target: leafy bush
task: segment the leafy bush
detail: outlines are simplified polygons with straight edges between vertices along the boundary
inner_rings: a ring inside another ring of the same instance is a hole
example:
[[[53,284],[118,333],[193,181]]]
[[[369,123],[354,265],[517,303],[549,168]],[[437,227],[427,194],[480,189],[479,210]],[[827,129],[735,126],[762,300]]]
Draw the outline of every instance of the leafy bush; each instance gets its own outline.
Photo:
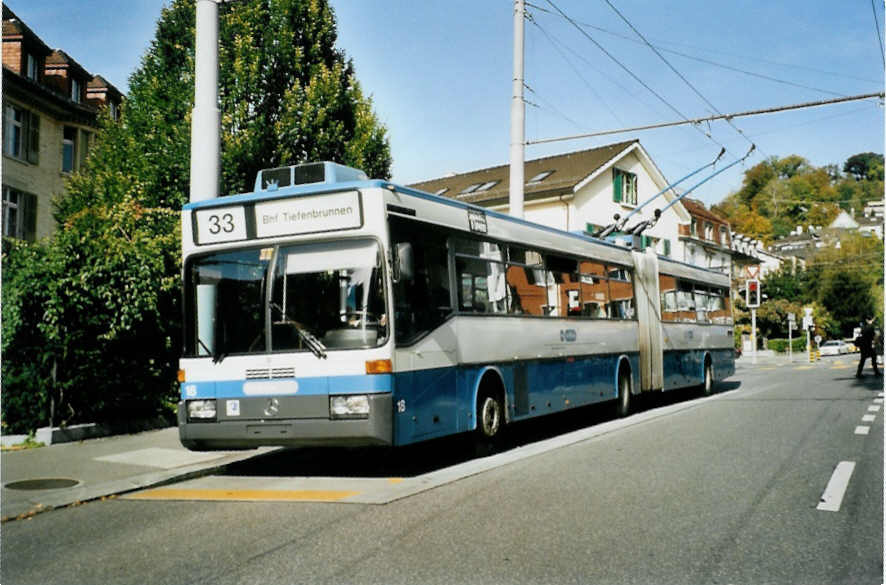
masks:
[[[3,283],[2,288],[2,365],[0,369],[0,384],[3,390],[0,413],[4,433],[24,433],[48,424],[50,415],[50,399],[52,387],[51,373],[54,353],[40,326],[47,302],[48,284],[53,277],[46,248],[41,245],[8,239],[4,241],[4,252],[2,258]]]
[[[788,350],[789,339],[769,339],[767,343],[767,349],[782,353],[786,353]],[[791,345],[794,352],[800,352],[805,351],[806,345],[805,335],[802,334],[798,337],[794,337],[792,340]]]

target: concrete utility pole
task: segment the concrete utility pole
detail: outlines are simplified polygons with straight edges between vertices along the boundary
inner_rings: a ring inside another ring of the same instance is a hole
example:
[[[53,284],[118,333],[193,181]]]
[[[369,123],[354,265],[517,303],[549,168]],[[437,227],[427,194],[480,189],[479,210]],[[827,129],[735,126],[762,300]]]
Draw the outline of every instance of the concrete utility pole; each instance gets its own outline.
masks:
[[[524,216],[524,166],[525,144],[525,104],[523,96],[524,86],[524,25],[525,11],[524,0],[514,0],[514,33],[513,56],[513,77],[511,111],[510,168],[509,214],[522,220]]]
[[[189,200],[193,202],[216,198],[219,196],[220,161],[220,112],[218,106],[218,0],[197,0],[196,5],[195,90],[194,107],[192,111],[192,120]]]
[[[189,201],[194,202],[217,198],[219,194],[220,172],[220,111],[218,105],[218,2],[214,0],[196,0],[195,59],[195,97],[192,115]],[[201,354],[215,354],[215,324],[214,320],[217,290],[214,284],[197,285],[197,308],[198,332]]]

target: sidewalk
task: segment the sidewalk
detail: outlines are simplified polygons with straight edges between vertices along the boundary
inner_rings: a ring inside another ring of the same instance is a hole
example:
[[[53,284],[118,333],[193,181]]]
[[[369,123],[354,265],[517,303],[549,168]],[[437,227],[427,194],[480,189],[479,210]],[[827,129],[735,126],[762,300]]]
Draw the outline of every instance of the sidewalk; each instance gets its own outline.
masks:
[[[2,485],[0,496],[0,516],[5,520],[26,516],[43,511],[170,482],[179,479],[197,477],[210,474],[229,464],[266,452],[272,448],[244,451],[191,452],[180,445],[177,427],[164,429],[15,451],[4,451],[0,456],[0,478]]]

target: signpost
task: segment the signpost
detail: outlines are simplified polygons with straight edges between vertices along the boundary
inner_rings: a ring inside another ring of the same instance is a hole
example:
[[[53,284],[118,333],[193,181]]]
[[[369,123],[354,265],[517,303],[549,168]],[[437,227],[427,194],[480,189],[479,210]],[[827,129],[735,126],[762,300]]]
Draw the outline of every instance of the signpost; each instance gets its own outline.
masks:
[[[760,305],[760,284],[758,279],[748,279],[746,282],[746,306],[751,309],[752,329],[751,333],[752,353],[753,363],[756,363],[757,359],[756,321],[756,310]]]
[[[789,352],[789,362],[793,363],[792,362],[792,332],[796,327],[796,321],[794,313],[788,313],[787,317],[788,319],[788,332],[789,346],[788,344]]]

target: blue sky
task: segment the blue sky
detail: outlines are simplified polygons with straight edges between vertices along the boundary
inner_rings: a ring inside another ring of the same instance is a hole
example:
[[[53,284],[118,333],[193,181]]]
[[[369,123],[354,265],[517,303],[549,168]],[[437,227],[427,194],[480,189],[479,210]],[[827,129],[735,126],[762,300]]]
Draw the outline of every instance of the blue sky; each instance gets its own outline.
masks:
[[[405,183],[508,163],[512,66],[512,1],[332,0],[339,23],[339,46],[353,59],[359,80],[391,134],[394,181]],[[875,25],[874,10],[883,36],[883,0],[847,0],[843,2],[798,0],[749,0],[744,2],[609,0],[719,112],[728,113],[883,90],[883,61]],[[529,140],[628,127],[709,115],[714,111],[635,35],[605,0],[556,0],[554,4],[668,103],[663,102],[596,47],[545,0],[532,0],[526,30],[526,83],[533,91],[527,91],[526,136]],[[101,74],[122,90],[149,44],[163,3],[159,0],[11,0],[7,3],[49,46],[62,48],[93,74]],[[883,109],[876,99],[792,112],[737,119],[733,123],[758,146],[757,154],[704,186],[697,196],[708,204],[718,202],[741,185],[742,170],[767,156],[799,154],[815,165],[841,164],[855,152],[883,152],[884,132]],[[702,130],[686,126],[526,147],[527,160],[638,137],[666,177],[676,179],[712,160],[722,144],[729,150],[729,162],[745,154],[750,142],[724,122],[713,122]]]

